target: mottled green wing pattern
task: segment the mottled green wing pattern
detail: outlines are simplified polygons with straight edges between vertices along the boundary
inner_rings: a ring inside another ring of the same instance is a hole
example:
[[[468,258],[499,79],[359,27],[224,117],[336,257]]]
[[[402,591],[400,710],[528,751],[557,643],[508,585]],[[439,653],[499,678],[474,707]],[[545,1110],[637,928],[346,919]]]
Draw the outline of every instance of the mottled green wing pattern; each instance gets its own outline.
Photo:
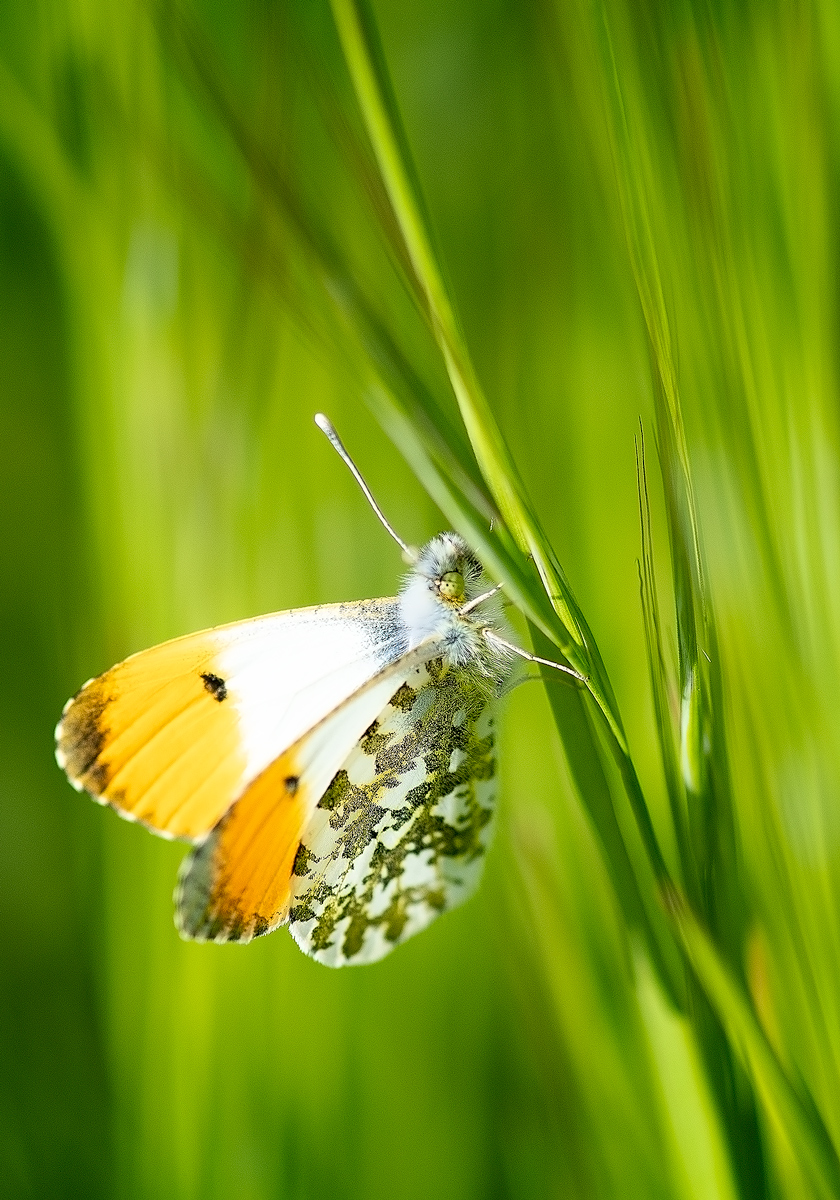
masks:
[[[416,668],[358,743],[323,795],[306,829],[295,860],[295,876],[289,928],[301,948],[320,962],[334,966],[375,961],[430,923],[440,913],[462,902],[477,886],[492,825],[495,784],[493,715],[486,691],[467,671],[445,666],[439,657]]]

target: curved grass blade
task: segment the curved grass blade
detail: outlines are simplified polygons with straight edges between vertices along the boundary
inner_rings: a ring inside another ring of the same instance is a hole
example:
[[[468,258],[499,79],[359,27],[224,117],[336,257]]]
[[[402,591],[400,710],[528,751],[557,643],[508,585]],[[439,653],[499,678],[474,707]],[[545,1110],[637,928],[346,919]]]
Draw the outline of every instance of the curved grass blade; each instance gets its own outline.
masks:
[[[603,757],[606,749],[616,759],[637,824],[647,823],[648,841],[639,829],[650,863],[649,848],[656,839],[631,760],[622,753],[605,722],[599,722],[601,738],[592,715],[600,711],[585,704],[583,689],[554,685],[556,673],[545,668],[550,703],[564,742],[567,759],[583,803],[598,834],[628,922],[643,934],[654,962],[674,1002],[681,1008],[685,1002],[682,966],[659,901],[659,889],[665,876],[664,862],[638,874],[618,822]],[[465,496],[459,493],[418,432],[393,400],[379,389],[371,402],[381,423],[435,502],[477,550],[493,576],[505,581],[505,591],[529,620],[535,649],[542,656],[556,655],[559,623],[529,562],[502,525],[491,532]]]
[[[793,1084],[778,1059],[741,988],[732,977],[711,939],[688,908],[677,896],[672,895],[670,909],[675,929],[700,983],[725,1028],[729,1041],[752,1080],[776,1134],[785,1140],[813,1189],[813,1195],[827,1199],[840,1195],[840,1159],[812,1099]]]
[[[332,7],[349,71],[369,136],[416,274],[424,291],[436,337],[480,470],[520,551],[532,557],[557,619],[548,628],[536,621],[561,650],[571,665],[587,677],[587,686],[604,720],[607,748],[617,764],[653,876],[661,886],[669,882],[666,866],[628,747],[617,705],[594,639],[538,521],[478,379],[445,284],[424,215],[424,209],[372,14],[366,5],[355,0],[332,0]],[[475,538],[476,548],[488,555],[488,565],[494,566],[486,537]],[[666,977],[673,995],[679,994],[678,981],[669,973]],[[663,960],[656,938],[651,947],[658,963]],[[535,608],[532,587],[526,615]],[[514,580],[513,600],[523,598]]]
[[[629,253],[648,336],[653,367],[658,436],[670,542],[677,626],[680,682],[679,771],[673,761],[673,737],[667,719],[657,721],[686,884],[693,912],[681,901],[676,907],[678,931],[701,988],[718,1020],[695,1020],[721,1105],[728,1110],[727,1129],[743,1187],[765,1195],[763,1153],[749,1099],[739,1101],[738,1062],[727,1062],[733,1049],[771,1122],[821,1195],[836,1189],[837,1156],[818,1111],[785,1074],[766,1041],[742,985],[744,941],[748,918],[737,866],[738,857],[726,745],[723,734],[723,694],[712,609],[707,592],[700,533],[670,327],[651,210],[657,187],[643,143],[645,134],[631,125],[609,25],[604,21],[605,76],[609,80],[614,163]],[[657,637],[647,612],[649,650]],[[774,555],[765,536],[762,541],[773,570]],[[650,541],[643,505],[643,543]],[[758,513],[757,529],[765,533],[764,516]],[[648,572],[648,605],[652,595],[652,571]],[[710,932],[699,923],[698,912]]]
[[[551,602],[574,646],[568,655],[571,664],[589,673],[588,686],[606,721],[610,744],[631,803],[650,866],[669,904],[686,915],[677,928],[680,943],[730,1039],[742,1038],[743,1059],[770,1114],[789,1118],[803,1133],[808,1168],[820,1191],[829,1194],[836,1176],[836,1158],[827,1139],[799,1101],[783,1071],[774,1069],[749,1006],[737,984],[732,982],[718,950],[682,900],[668,875],[606,678],[581,614],[536,519],[476,375],[434,253],[398,113],[371,13],[360,0],[331,0],[346,60],[377,160],[419,282],[424,290],[434,330],[479,467],[520,549],[532,555]],[[687,572],[700,604],[700,623],[693,612],[685,627],[689,652],[696,663],[706,616],[698,532],[664,304],[658,272],[648,275],[639,268],[637,277],[668,417],[667,430],[673,439],[674,459],[681,465],[681,488],[673,493],[675,500],[687,502],[688,527]],[[702,763],[697,753],[705,753],[706,733],[701,720],[703,695],[695,690],[701,673],[685,673],[689,685],[683,698],[683,764],[694,788],[703,789]],[[643,223],[643,247],[654,250],[649,225]]]
[[[369,136],[417,278],[424,292],[433,328],[478,465],[503,518],[521,550],[532,556],[543,584],[565,632],[555,641],[573,666],[588,678],[588,687],[602,711],[623,754],[627,753],[626,740],[610,686],[594,641],[555,555],[548,545],[478,379],[433,246],[417,180],[372,15],[366,4],[353,0],[332,0],[332,8],[348,67]]]
[[[636,458],[641,540],[641,558],[639,562],[640,593],[656,725],[671,813],[676,836],[681,868],[691,896],[696,894],[685,791],[680,773],[669,699],[669,683],[664,653],[653,554],[650,505],[646,464],[644,433],[640,425],[636,446]]]

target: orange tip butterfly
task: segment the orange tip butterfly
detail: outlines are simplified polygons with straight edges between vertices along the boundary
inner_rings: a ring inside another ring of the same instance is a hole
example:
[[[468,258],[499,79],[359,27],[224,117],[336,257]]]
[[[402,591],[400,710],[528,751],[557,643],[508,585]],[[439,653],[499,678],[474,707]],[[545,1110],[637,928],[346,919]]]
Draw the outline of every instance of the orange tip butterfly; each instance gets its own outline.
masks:
[[[56,730],[56,758],[75,788],[162,836],[194,843],[181,868],[176,894],[176,924],[185,939],[244,943],[286,924],[302,950],[327,966],[374,962],[470,895],[477,885],[493,823],[495,788],[493,703],[509,675],[514,655],[556,667],[579,679],[572,669],[534,657],[505,639],[499,597],[475,555],[457,533],[441,533],[420,550],[411,548],[392,530],[328,419],[319,413],[316,420],[353,473],[378,517],[400,547],[410,570],[397,597],[317,606],[258,617],[188,635],[134,655],[87,683],[67,704]]]

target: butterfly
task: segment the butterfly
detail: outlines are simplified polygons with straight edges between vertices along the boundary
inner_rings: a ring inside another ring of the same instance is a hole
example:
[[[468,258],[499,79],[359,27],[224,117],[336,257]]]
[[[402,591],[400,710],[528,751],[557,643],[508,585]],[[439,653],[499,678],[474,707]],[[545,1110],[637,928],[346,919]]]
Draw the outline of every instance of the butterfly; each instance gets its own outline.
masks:
[[[162,836],[192,842],[175,890],[176,925],[185,939],[244,943],[286,924],[301,950],[328,966],[374,962],[468,897],[478,884],[493,824],[496,783],[494,701],[506,684],[516,655],[552,666],[580,678],[572,669],[533,656],[505,639],[499,589],[488,581],[476,556],[458,533],[440,533],[419,550],[409,547],[390,526],[327,417],[315,419],[352,471],[377,516],[402,549],[410,570],[397,597],[316,606],[267,615],[194,633],[136,654],[87,683],[67,704],[56,730],[56,758],[75,788]]]

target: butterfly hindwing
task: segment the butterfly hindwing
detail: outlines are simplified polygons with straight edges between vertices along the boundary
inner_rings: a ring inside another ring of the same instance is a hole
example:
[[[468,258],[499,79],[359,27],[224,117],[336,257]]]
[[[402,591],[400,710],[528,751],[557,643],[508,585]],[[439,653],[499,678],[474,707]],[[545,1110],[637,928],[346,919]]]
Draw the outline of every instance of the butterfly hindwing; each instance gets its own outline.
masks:
[[[334,966],[375,961],[469,895],[477,885],[491,831],[495,788],[493,716],[487,693],[467,672],[446,666],[440,657],[414,667],[349,753],[318,802],[301,837],[295,860],[289,924],[299,947],[322,963]]]
[[[57,758],[76,787],[164,836],[199,839],[215,826],[239,794],[285,750],[404,650],[396,600],[384,599],[293,610],[192,634],[141,652],[86,684],[68,704],[57,729]]]

